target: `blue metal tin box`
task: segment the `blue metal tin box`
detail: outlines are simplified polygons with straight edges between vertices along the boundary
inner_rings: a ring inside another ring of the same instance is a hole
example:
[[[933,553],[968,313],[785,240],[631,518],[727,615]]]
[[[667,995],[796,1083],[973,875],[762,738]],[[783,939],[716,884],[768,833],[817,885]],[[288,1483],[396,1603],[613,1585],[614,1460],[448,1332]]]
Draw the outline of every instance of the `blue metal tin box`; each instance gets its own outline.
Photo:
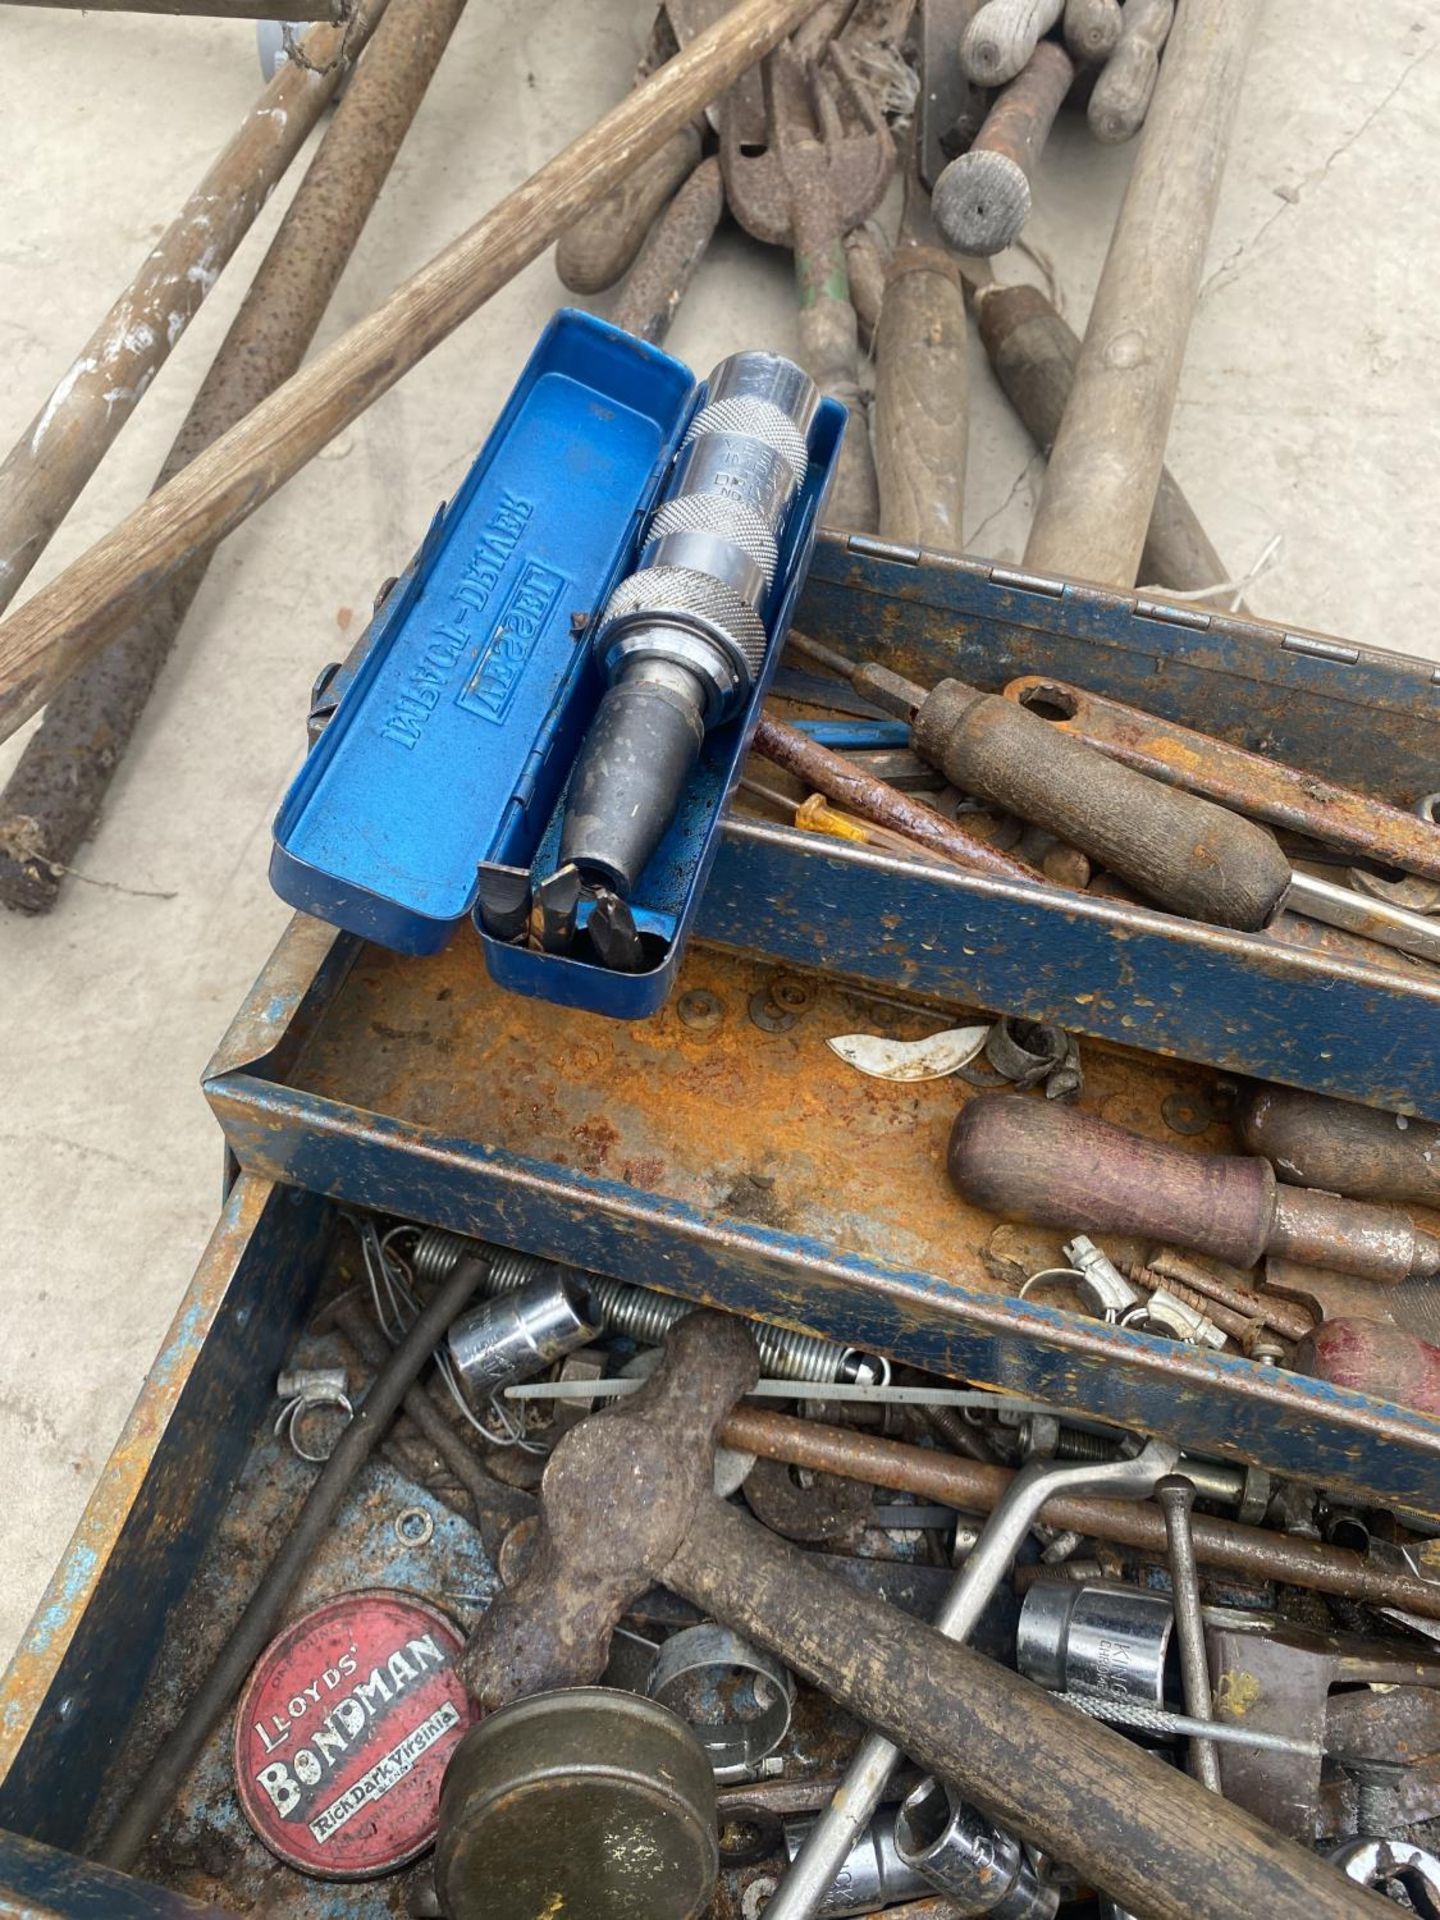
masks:
[[[324,724],[275,821],[271,884],[291,905],[402,953],[435,953],[474,909],[481,861],[524,867],[547,859],[557,841],[566,779],[603,689],[586,643],[593,618],[633,560],[640,531],[703,391],[684,364],[591,316],[567,309],[552,319],[456,499],[438,513],[412,564],[383,600],[349,663],[323,685]],[[644,973],[618,974],[576,958],[496,942],[475,922],[491,975],[512,990],[627,1018],[652,1014],[668,994],[717,845],[717,831],[780,649],[773,646],[746,709],[707,736],[681,808],[631,897],[638,927],[663,942],[662,959]],[[783,632],[803,580],[846,416],[837,402],[824,402],[812,432],[810,477],[788,521],[766,626]]]

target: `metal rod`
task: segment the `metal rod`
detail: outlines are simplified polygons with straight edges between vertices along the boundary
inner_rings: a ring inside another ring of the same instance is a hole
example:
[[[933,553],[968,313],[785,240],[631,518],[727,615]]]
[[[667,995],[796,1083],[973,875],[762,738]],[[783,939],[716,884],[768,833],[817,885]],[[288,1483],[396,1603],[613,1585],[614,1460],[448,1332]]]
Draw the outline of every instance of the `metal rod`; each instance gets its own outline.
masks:
[[[484,1275],[482,1264],[468,1259],[460,1263],[416,1319],[370,1389],[314,1483],[292,1527],[265,1572],[220,1653],[121,1812],[95,1857],[105,1865],[125,1869],[133,1862],[187,1776],[214,1725],[225,1712],[278,1625],[287,1602],[357,1474],[384,1435],[431,1354]]]
[[[198,16],[231,19],[265,19],[291,23],[314,22],[319,18],[341,26],[352,12],[343,0],[3,0],[6,5],[35,8],[80,9],[89,12],[133,12],[179,16]]]
[[[324,25],[305,36],[302,62],[285,61],[230,139],[0,466],[0,610],[7,606],[138,403],[331,98],[345,70],[384,11],[385,0],[369,0],[345,27]]]
[[[485,1520],[488,1506],[497,1485],[470,1447],[463,1440],[417,1379],[404,1395],[400,1408],[458,1483],[470,1501],[477,1525]],[[334,1303],[332,1313],[337,1326],[364,1363],[378,1375],[391,1353],[358,1296],[353,1294]]]
[[[863,818],[900,833],[923,848],[964,867],[996,877],[1047,884],[1034,869],[976,838],[935,810],[860,770],[841,757],[767,714],[762,717],[753,739],[754,750],[835,802],[846,805]]]
[[[1160,1708],[1114,1696],[1067,1693],[1057,1696],[1085,1715],[1142,1731],[1190,1738],[1193,1745],[1199,1735],[1201,1744],[1221,1743],[1247,1747],[1253,1750],[1295,1755],[1320,1760],[1327,1751],[1319,1744],[1230,1723],[1218,1722],[1172,1713]]]
[[[1415,957],[1433,962],[1440,961],[1440,924],[1425,916],[1304,873],[1294,873],[1281,907],[1364,937]]]
[[[192,556],[241,524],[320,450],[542,252],[581,210],[601,198],[805,18],[817,0],[740,0],[739,4],[504,199],[231,430],[0,625],[0,737],[6,737],[49,700],[65,679],[105,644]]]
[[[1155,1488],[1155,1497],[1163,1513],[1167,1537],[1173,1610],[1186,1712],[1197,1725],[1205,1726],[1214,1719],[1212,1691],[1206,1648],[1202,1601],[1191,1526],[1195,1487],[1183,1474],[1167,1475]],[[1189,1772],[1211,1792],[1223,1793],[1218,1756],[1213,1738],[1191,1735],[1189,1742]]]
[[[299,368],[458,20],[466,0],[394,0],[333,117],[158,475],[157,490]],[[90,832],[154,685],[214,555],[209,548],[176,574],[99,657],[60,690],[0,795],[0,903],[29,913],[53,907],[70,864]]]
[[[1173,408],[1245,63],[1262,8],[1255,0],[1185,0],[1170,39],[1094,302],[1068,403],[1050,458],[1024,559],[1027,570],[1070,575],[1125,589],[1133,587],[1160,476]]]
[[[1008,1469],[742,1404],[731,1413],[720,1436],[724,1444],[766,1457],[937,1501],[971,1513],[987,1513],[1004,1495],[1014,1476]],[[1204,1565],[1415,1612],[1429,1619],[1440,1619],[1440,1585],[1407,1572],[1373,1564],[1362,1554],[1295,1535],[1290,1535],[1200,1514],[1191,1523],[1197,1561]],[[1040,1518],[1044,1524],[1153,1553],[1164,1553],[1168,1544],[1162,1513],[1151,1503],[1131,1505],[1092,1497],[1068,1496],[1051,1500]]]
[[[978,1390],[768,1378],[759,1380],[749,1392],[749,1397],[820,1401],[825,1403],[856,1402],[863,1404],[937,1406],[1008,1411],[1014,1413],[1057,1411],[1052,1405]],[[616,1378],[593,1381],[541,1381],[510,1386],[502,1396],[507,1399],[539,1401],[625,1397],[645,1384],[639,1379]]]
[[[941,1635],[964,1644],[1011,1566],[1032,1525],[1050,1496],[1067,1489],[1077,1492],[1107,1491],[1115,1498],[1142,1498],[1174,1465],[1179,1453],[1174,1446],[1152,1440],[1138,1458],[1100,1463],[1031,1462],[1015,1476],[953,1584],[933,1624]],[[880,1803],[890,1777],[902,1758],[901,1749],[879,1732],[864,1734],[843,1784],[815,1822],[766,1909],[771,1920],[813,1920],[853,1845]]]

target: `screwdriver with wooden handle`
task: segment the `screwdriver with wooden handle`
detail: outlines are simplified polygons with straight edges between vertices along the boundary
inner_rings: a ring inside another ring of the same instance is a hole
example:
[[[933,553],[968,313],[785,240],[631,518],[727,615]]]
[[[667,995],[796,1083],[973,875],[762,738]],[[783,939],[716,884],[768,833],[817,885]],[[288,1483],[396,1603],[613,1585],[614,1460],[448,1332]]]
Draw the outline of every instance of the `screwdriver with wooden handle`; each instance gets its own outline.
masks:
[[[1078,848],[1157,904],[1183,916],[1244,931],[1259,932],[1286,910],[1361,934],[1419,958],[1440,962],[1440,926],[1426,917],[1293,870],[1273,835],[1263,827],[1202,798],[1163,785],[1051,726],[1041,713],[950,678],[929,691],[878,663],[864,663],[852,669],[852,686],[873,704],[910,722],[914,748],[961,791],[1046,829]]]
[[[1440,1238],[1418,1229],[1404,1210],[1280,1184],[1268,1160],[1255,1156],[1201,1154],[1152,1141],[1079,1111],[1016,1094],[990,1092],[967,1101],[954,1123],[948,1150],[948,1174],[962,1198],[1005,1219],[1043,1226],[1161,1240],[1249,1269],[1269,1253],[1394,1287],[1440,1274]]]
[[[1236,1122],[1240,1140],[1250,1153],[1265,1155],[1283,1181],[1361,1197],[1440,1209],[1440,1125],[1299,1089],[1257,1084],[1243,1100]]]

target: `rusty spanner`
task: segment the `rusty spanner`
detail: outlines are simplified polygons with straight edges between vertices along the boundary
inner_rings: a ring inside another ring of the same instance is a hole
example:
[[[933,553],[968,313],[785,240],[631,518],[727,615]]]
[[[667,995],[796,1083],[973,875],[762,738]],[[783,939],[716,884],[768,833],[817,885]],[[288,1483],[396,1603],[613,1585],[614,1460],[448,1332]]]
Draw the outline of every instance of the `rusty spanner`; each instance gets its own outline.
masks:
[[[894,164],[894,146],[881,115],[840,48],[832,44],[821,61],[806,60],[787,42],[765,62],[766,140],[762,151],[741,137],[740,117],[727,115],[721,127],[721,159],[730,206],[742,228],[768,244],[790,246],[795,256],[799,303],[800,359],[821,390],[845,403],[851,418],[827,517],[831,525],[873,531],[878,523],[878,492],[865,412],[860,398],[857,324],[850,297],[842,236],[878,206]]]

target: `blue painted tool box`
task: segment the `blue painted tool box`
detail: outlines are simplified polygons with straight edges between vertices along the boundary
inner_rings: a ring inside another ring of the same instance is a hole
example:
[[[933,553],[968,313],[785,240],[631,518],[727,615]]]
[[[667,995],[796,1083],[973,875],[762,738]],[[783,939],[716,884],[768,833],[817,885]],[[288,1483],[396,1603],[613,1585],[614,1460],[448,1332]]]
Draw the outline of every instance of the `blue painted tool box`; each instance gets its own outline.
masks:
[[[205,1082],[237,1173],[210,1248],[113,1458],[6,1681],[0,1759],[0,1887],[59,1913],[176,1914],[158,1888],[77,1892],[85,1821],[144,1702],[172,1607],[187,1592],[328,1254],[339,1204],[354,1204],[467,1231],[888,1352],[921,1365],[1174,1434],[1195,1448],[1435,1514],[1440,1511],[1440,1421],[1226,1355],[1211,1355],[1013,1298],[994,1221],[961,1204],[945,1181],[943,1152],[961,1084],[884,1085],[854,1076],[824,1041],[859,1026],[908,1038],[947,1023],[966,1005],[1052,1016],[1096,1042],[1086,1046],[1087,1106],[1161,1138],[1168,1095],[1204,1112],[1219,1067],[1440,1116],[1440,988],[1419,964],[1363,961],[1316,944],[1226,933],[1118,902],[939,872],[736,815],[727,825],[678,989],[656,1019],[625,1024],[506,993],[489,980],[472,941],[409,958],[297,917],[221,1045]],[[1429,666],[1304,634],[841,538],[821,538],[797,625],[853,654],[878,653],[922,681],[950,670],[989,687],[1037,670],[1082,683],[1408,803],[1435,785],[1440,691]],[[1224,1152],[1231,1137],[1217,1104],[1193,1145]],[[756,1019],[784,975],[789,1023]]]

